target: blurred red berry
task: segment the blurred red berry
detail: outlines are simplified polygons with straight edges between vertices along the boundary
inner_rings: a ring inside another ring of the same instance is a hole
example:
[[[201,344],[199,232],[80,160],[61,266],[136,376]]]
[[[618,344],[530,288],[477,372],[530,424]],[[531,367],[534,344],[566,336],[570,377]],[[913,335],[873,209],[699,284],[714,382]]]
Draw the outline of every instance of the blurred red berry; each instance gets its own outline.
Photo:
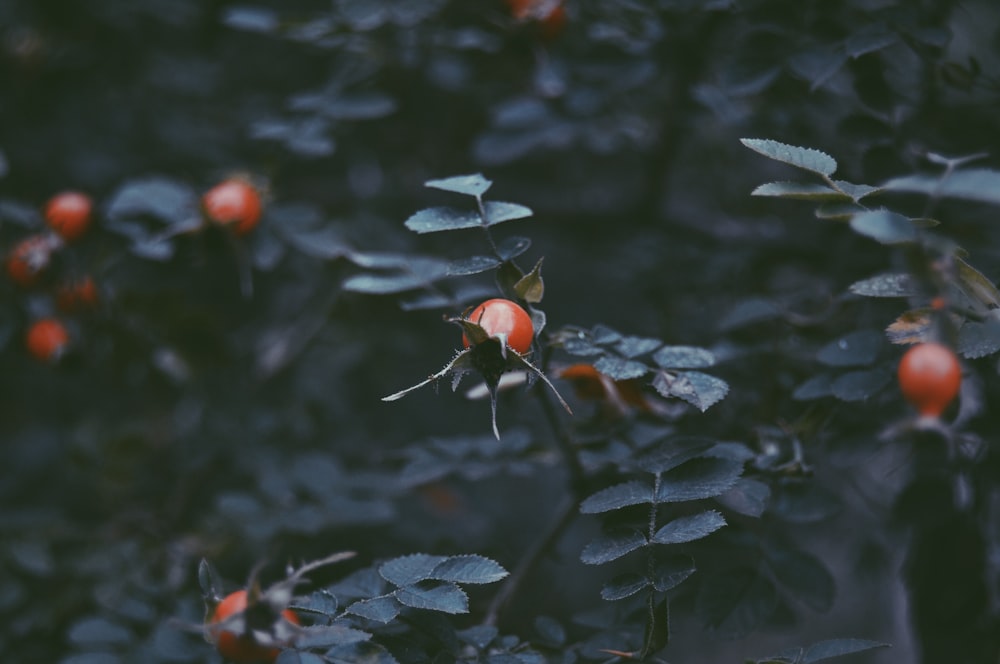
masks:
[[[261,193],[249,182],[239,178],[230,178],[218,184],[203,195],[202,203],[205,214],[210,221],[223,226],[231,226],[238,235],[245,235],[254,229],[260,220],[262,209]]]
[[[64,354],[69,342],[69,334],[65,326],[57,320],[50,318],[44,318],[36,321],[29,327],[26,337],[26,346],[29,352],[37,359],[44,362],[52,362],[57,360]]]
[[[77,240],[85,234],[90,225],[92,216],[92,202],[89,196],[83,193],[75,191],[66,191],[53,196],[45,206],[44,214],[46,222],[64,241],[71,242]]]

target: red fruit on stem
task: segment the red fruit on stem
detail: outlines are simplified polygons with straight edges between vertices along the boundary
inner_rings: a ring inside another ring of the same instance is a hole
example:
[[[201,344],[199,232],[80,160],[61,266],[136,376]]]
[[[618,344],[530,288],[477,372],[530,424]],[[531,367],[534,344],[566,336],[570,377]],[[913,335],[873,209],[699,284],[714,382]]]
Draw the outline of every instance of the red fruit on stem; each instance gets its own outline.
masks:
[[[466,319],[481,326],[491,338],[505,336],[507,345],[520,354],[526,354],[530,349],[534,334],[533,324],[530,316],[524,309],[514,302],[506,299],[494,298],[484,302],[474,309]],[[467,337],[463,332],[463,344],[467,349],[470,344]]]
[[[898,381],[903,395],[918,411],[923,417],[939,417],[958,394],[961,382],[961,369],[957,356],[950,348],[938,343],[929,342],[914,345],[901,358],[898,369]]]
[[[210,632],[215,641],[218,652],[229,661],[245,663],[252,662],[274,662],[280,653],[280,648],[258,643],[249,631],[242,632],[228,631],[223,627],[212,627]],[[244,612],[247,608],[247,591],[242,589],[230,593],[215,608],[209,621],[210,625],[224,621],[232,616]],[[281,616],[287,621],[297,626],[301,623],[293,611],[286,609],[281,612]]]
[[[71,242],[77,240],[85,234],[90,225],[92,216],[92,202],[89,196],[83,193],[75,191],[66,191],[53,196],[46,204],[44,214],[46,222],[64,241]]]
[[[41,234],[28,237],[15,246],[8,255],[6,263],[7,272],[11,279],[20,286],[27,287],[33,285],[48,266],[50,262],[53,248],[53,239],[46,235]]]
[[[35,321],[29,328],[25,340],[28,351],[37,359],[44,362],[50,362],[58,360],[66,350],[69,342],[69,334],[65,326],[57,320],[49,318],[45,318]]]
[[[209,220],[222,226],[232,226],[237,235],[245,235],[254,229],[260,220],[262,209],[261,193],[249,182],[239,178],[231,178],[218,184],[203,195],[202,204],[205,213]]]

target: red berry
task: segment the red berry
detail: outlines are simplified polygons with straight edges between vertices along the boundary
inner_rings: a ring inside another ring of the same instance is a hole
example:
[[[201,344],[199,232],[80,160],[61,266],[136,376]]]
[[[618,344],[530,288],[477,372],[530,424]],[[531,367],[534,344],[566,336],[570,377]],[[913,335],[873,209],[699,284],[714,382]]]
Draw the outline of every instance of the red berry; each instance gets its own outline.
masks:
[[[280,648],[258,643],[248,630],[239,633],[221,628],[212,628],[211,632],[218,652],[230,662],[274,662],[280,653]],[[230,593],[216,606],[208,623],[212,624],[221,622],[234,615],[244,612],[247,608],[247,591],[242,589]],[[296,625],[300,624],[297,614],[286,608],[280,615],[287,621]]]
[[[533,324],[530,316],[524,309],[517,304],[507,299],[497,298],[485,301],[473,310],[466,319],[481,326],[491,338],[504,336],[509,347],[521,354],[527,353],[530,349],[534,334]],[[466,348],[470,345],[467,336],[463,333],[463,344]]]
[[[49,200],[45,207],[44,215],[47,223],[64,241],[71,242],[80,238],[87,230],[91,222],[92,204],[90,197],[83,193],[74,191],[66,191],[56,195]]]
[[[922,343],[912,347],[903,355],[898,368],[898,381],[903,395],[918,411],[922,416],[939,417],[958,394],[961,381],[961,368],[955,353],[948,347],[938,343]]]
[[[33,285],[41,274],[49,265],[53,248],[52,239],[45,235],[34,235],[23,240],[13,248],[7,258],[6,265],[8,274],[14,282],[21,286],[27,287]]]
[[[73,312],[93,307],[99,299],[98,291],[93,278],[88,275],[72,281],[66,282],[56,290],[56,305],[63,312]]]
[[[258,190],[246,180],[238,178],[231,178],[218,184],[203,195],[202,202],[203,208],[208,219],[215,223],[226,226],[232,226],[237,234],[245,235],[255,228],[261,216],[262,204]]]
[[[30,326],[25,339],[26,347],[33,356],[42,362],[50,362],[58,360],[65,351],[69,342],[69,333],[63,324],[57,320],[49,318],[44,318],[36,321]]]

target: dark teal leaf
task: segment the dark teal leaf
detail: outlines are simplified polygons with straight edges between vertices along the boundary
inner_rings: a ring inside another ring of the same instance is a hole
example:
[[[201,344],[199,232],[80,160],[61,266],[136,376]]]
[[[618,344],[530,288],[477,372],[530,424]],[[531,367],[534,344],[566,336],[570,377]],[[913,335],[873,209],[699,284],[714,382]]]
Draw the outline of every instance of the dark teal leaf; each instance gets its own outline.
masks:
[[[603,513],[638,504],[651,503],[653,499],[652,488],[649,484],[638,481],[630,481],[603,489],[586,498],[581,504],[580,509],[581,513],[590,514]]]
[[[836,171],[837,163],[832,157],[818,150],[794,146],[767,139],[739,139],[743,145],[771,159],[822,175],[830,176]]]
[[[406,556],[398,557],[385,562],[377,568],[380,576],[394,585],[402,587],[416,583],[420,581],[432,578],[432,574],[436,567],[445,561],[447,557],[424,554],[412,554]]]
[[[732,570],[708,576],[704,579],[696,599],[696,610],[701,619],[711,628],[729,636],[736,636],[748,634],[763,625],[772,615],[778,604],[777,593],[771,581],[755,570],[748,568],[737,568]]]
[[[696,570],[694,561],[690,556],[682,554],[675,554],[660,558],[654,567],[652,581],[655,589],[659,592],[666,592],[678,586],[693,574]]]
[[[634,464],[637,469],[652,473],[660,473],[668,471],[682,464],[703,454],[716,445],[717,441],[708,438],[693,436],[674,436],[639,456]]]
[[[313,257],[327,260],[349,255],[351,251],[338,230],[331,226],[316,228],[300,228],[292,227],[280,233],[289,244],[302,253]]]
[[[490,625],[476,625],[456,632],[456,636],[463,642],[468,644],[480,650],[486,649],[494,640],[498,636],[499,632],[497,627]]]
[[[602,599],[610,601],[615,601],[627,598],[636,594],[652,584],[652,581],[647,577],[641,574],[631,572],[616,576],[608,582],[602,587],[601,594]]]
[[[78,620],[70,626],[68,634],[69,641],[79,646],[86,646],[90,647],[104,645],[122,644],[130,642],[133,637],[132,630],[120,623],[112,621],[104,617],[95,616]]]
[[[448,264],[447,273],[448,276],[465,276],[483,273],[495,269],[501,265],[501,261],[495,257],[489,256],[472,256],[467,258],[455,260]]]
[[[328,662],[332,664],[400,664],[384,646],[371,641],[364,641],[335,647],[326,652],[323,658],[317,658],[316,664]],[[302,664],[313,664],[313,661],[303,661]],[[286,650],[282,654],[296,652],[291,650]],[[285,664],[279,661],[274,664]],[[288,664],[297,664],[295,661]],[[310,653],[301,653],[305,655]]]
[[[767,550],[766,556],[774,576],[790,594],[816,611],[825,612],[832,608],[835,592],[835,581],[825,565],[813,555],[804,551],[782,548]]]
[[[729,391],[729,385],[723,380],[705,373],[694,371],[685,371],[674,373],[659,371],[653,381],[653,386],[661,396],[679,398],[693,405],[703,412],[723,399]]]
[[[391,595],[386,595],[357,601],[346,607],[345,611],[350,614],[358,616],[370,620],[386,624],[395,619],[399,614],[401,610],[400,603]]]
[[[601,373],[615,380],[625,380],[638,378],[648,373],[649,369],[644,363],[615,356],[605,355],[600,358],[594,363],[594,367]]]
[[[793,482],[775,488],[770,513],[785,521],[792,523],[816,523],[827,519],[839,513],[842,507],[840,500],[835,494],[813,482]]]
[[[327,590],[342,600],[346,598],[370,598],[382,595],[386,586],[384,579],[378,574],[377,570],[370,568],[365,568],[351,573],[333,585],[329,586]]]
[[[621,339],[623,335],[617,331],[607,326],[598,324],[593,327],[591,333],[594,343],[604,345],[608,345],[615,343]]]
[[[236,6],[226,8],[222,16],[222,22],[228,27],[249,32],[268,33],[275,31],[279,25],[279,17],[274,11],[264,8],[256,7]]]
[[[296,646],[303,649],[312,648],[326,648],[369,640],[372,635],[367,632],[338,624],[324,625],[306,626],[297,631],[295,642]]]
[[[661,346],[662,342],[657,339],[628,336],[623,338],[616,344],[615,349],[623,356],[631,359],[651,352]]]
[[[813,644],[807,648],[802,659],[802,664],[808,664],[845,655],[881,648],[891,647],[888,643],[852,638],[842,638],[823,641]]]
[[[305,597],[295,598],[289,606],[297,611],[319,614],[326,616],[334,616],[339,608],[339,602],[336,596],[331,592],[327,590],[320,590]]]
[[[773,301],[761,298],[748,298],[737,303],[722,319],[719,324],[721,330],[730,331],[760,322],[771,320],[781,317],[783,312]]]
[[[458,583],[481,584],[493,583],[508,576],[508,572],[498,563],[488,558],[477,555],[461,555],[449,557],[434,567],[429,578]]]
[[[836,367],[869,366],[874,362],[883,343],[883,336],[881,332],[870,330],[859,330],[848,334],[827,344],[817,354],[817,359],[823,364]]]
[[[853,202],[847,203],[840,203],[833,202],[829,203],[824,203],[817,207],[814,213],[817,218],[821,219],[841,221],[848,221],[856,215],[869,212],[864,206]]]
[[[910,219],[900,214],[882,209],[862,212],[851,217],[850,226],[855,232],[873,239],[882,244],[891,245],[912,242],[917,239],[917,231]]]
[[[170,224],[185,222],[199,217],[199,198],[192,188],[179,182],[163,177],[151,177],[128,181],[111,194],[106,206],[106,214],[109,219],[116,220],[134,219],[140,217],[151,217]]]
[[[504,222],[526,218],[533,215],[533,211],[527,207],[516,203],[487,201],[484,205],[486,214],[487,224],[489,226],[497,225]]]
[[[712,457],[695,458],[664,474],[656,498],[657,503],[690,501],[718,496],[732,487],[743,471],[743,464],[736,460]]]
[[[584,547],[580,557],[581,561],[587,564],[599,565],[615,560],[647,544],[646,536],[641,532],[635,529],[621,528],[606,533],[592,541]]]
[[[692,346],[663,346],[653,356],[653,360],[660,368],[679,369],[693,369],[706,367],[714,365],[716,360],[713,354],[706,349]]]
[[[838,190],[850,198],[856,203],[867,196],[880,192],[881,188],[860,184],[856,184],[840,180],[835,180],[834,183]]]
[[[697,540],[705,537],[726,525],[726,520],[720,513],[714,510],[708,510],[694,515],[678,518],[661,527],[654,535],[651,541],[658,544],[678,544]]]
[[[832,385],[835,378],[834,374],[822,373],[813,376],[795,388],[792,394],[792,398],[796,400],[812,400],[832,396]]]
[[[731,510],[744,515],[754,517],[760,517],[767,507],[771,494],[770,486],[760,481],[744,477],[739,479],[731,489],[717,498],[720,504]]]
[[[929,196],[958,198],[1000,205],[1000,171],[988,169],[968,169],[954,172],[946,178],[942,176],[918,175],[907,176],[893,179],[883,185],[885,190],[919,193]]]
[[[365,120],[381,118],[390,115],[396,111],[398,105],[392,97],[381,93],[359,93],[351,94],[324,95],[317,109],[326,117],[335,120]]]
[[[460,210],[449,207],[435,207],[421,210],[412,215],[406,220],[405,225],[410,230],[421,234],[471,228],[478,228],[484,226],[478,212]]]
[[[828,186],[816,183],[808,183],[781,181],[768,183],[759,186],[751,192],[751,196],[772,197],[800,200],[842,200],[846,195]]]
[[[450,614],[461,614],[468,613],[468,597],[456,584],[445,582],[430,582],[426,581],[418,584],[398,589],[394,594],[397,600],[402,604],[413,608],[438,611]]]
[[[475,174],[456,176],[441,179],[431,180],[424,183],[427,187],[463,194],[475,197],[480,197],[491,187],[492,182],[484,177],[480,172]]]
[[[843,68],[848,59],[846,55],[840,48],[825,46],[820,46],[798,54],[790,59],[789,63],[793,71],[800,76],[810,82],[810,91],[815,91],[821,87]]]
[[[849,36],[845,41],[844,47],[847,55],[854,59],[863,55],[883,49],[896,43],[899,39],[899,35],[882,22],[864,26]]]
[[[903,298],[918,294],[917,285],[911,275],[906,273],[894,273],[881,275],[856,282],[848,288],[854,294],[870,297]]]
[[[837,398],[844,401],[859,401],[867,399],[881,390],[891,381],[892,377],[891,373],[883,368],[878,369],[855,371],[843,374],[835,379],[831,385],[831,393]]]
[[[957,350],[963,357],[974,359],[994,354],[1000,349],[1000,321],[995,317],[991,317],[983,321],[966,321],[960,329],[957,344]]]
[[[497,253],[500,259],[504,261],[509,261],[521,255],[531,247],[531,239],[519,236],[512,236],[506,238],[497,245]]]
[[[562,646],[566,641],[567,637],[566,631],[562,624],[556,620],[547,616],[542,615],[535,617],[533,623],[535,630],[545,644],[554,647]]]

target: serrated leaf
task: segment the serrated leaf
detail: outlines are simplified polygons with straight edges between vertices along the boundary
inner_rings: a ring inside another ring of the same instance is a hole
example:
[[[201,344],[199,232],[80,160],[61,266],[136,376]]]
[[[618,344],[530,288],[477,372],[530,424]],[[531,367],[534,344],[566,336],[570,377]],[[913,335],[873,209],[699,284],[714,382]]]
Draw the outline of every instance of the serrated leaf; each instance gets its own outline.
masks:
[[[740,139],[741,143],[750,149],[774,160],[825,176],[830,176],[836,171],[837,163],[832,157],[818,150],[794,146],[767,139]]]
[[[630,572],[616,576],[604,585],[601,590],[601,595],[602,599],[610,601],[615,601],[627,598],[636,594],[652,584],[651,580],[645,576],[637,573]]]
[[[515,203],[491,201],[487,201],[484,205],[487,226],[493,226],[505,222],[527,218],[533,216],[533,211],[528,207]]]
[[[662,473],[673,469],[688,461],[702,455],[717,444],[716,440],[703,437],[691,436],[679,436],[670,438],[638,457],[635,462],[635,467],[643,471],[653,473]]]
[[[869,297],[900,298],[911,297],[918,294],[917,284],[909,273],[896,273],[894,274],[886,274],[855,282],[848,288],[852,293]]]
[[[593,366],[601,373],[615,380],[626,380],[638,378],[648,373],[649,369],[644,363],[615,356],[609,355],[604,355],[595,362]]]
[[[647,539],[643,533],[634,529],[623,528],[610,531],[595,539],[585,546],[580,557],[582,563],[595,565],[604,564],[622,557],[633,551],[646,545]]]
[[[831,393],[838,399],[851,402],[865,400],[885,387],[891,381],[891,374],[883,369],[864,370],[848,372],[836,378],[831,385]]]
[[[876,358],[882,343],[882,334],[873,330],[859,330],[843,336],[829,343],[819,350],[817,354],[818,361],[828,366],[840,367],[867,366],[871,365]]]
[[[332,592],[325,590],[321,590],[313,593],[306,597],[294,598],[289,607],[297,611],[319,614],[324,616],[331,617],[335,615],[339,607],[339,603],[338,599]]]
[[[954,256],[953,260],[957,269],[961,290],[975,301],[979,305],[987,310],[992,310],[1000,308],[1000,290],[984,275],[959,256]]]
[[[663,397],[677,397],[693,405],[703,412],[723,399],[729,391],[728,383],[723,380],[705,373],[694,371],[686,371],[674,373],[659,371],[653,381],[653,386]]]
[[[488,558],[477,555],[462,555],[450,557],[438,564],[433,570],[429,578],[458,583],[481,584],[493,583],[508,576],[508,572],[497,562]]]
[[[703,348],[691,346],[664,346],[653,355],[652,359],[660,368],[681,369],[691,369],[707,367],[715,364],[716,358],[711,352]]]
[[[659,592],[666,592],[678,586],[693,574],[696,570],[694,561],[690,556],[683,554],[673,554],[661,558],[654,567],[652,580],[654,589]]]
[[[862,184],[856,184],[840,180],[835,180],[834,183],[838,190],[850,198],[856,203],[866,197],[882,191],[880,188]]]
[[[638,481],[630,481],[603,489],[591,495],[582,502],[580,508],[581,513],[592,514],[608,512],[628,506],[653,502],[652,488],[649,484]]]
[[[835,639],[818,642],[808,647],[802,659],[802,664],[808,664],[845,655],[858,653],[874,649],[892,647],[888,643],[852,638],[844,638],[842,639]]]
[[[948,176],[914,175],[895,178],[882,185],[885,190],[919,193],[935,197],[949,197],[995,204],[1000,205],[1000,171],[988,169],[968,169],[955,171]]]
[[[995,316],[983,321],[966,321],[959,331],[957,343],[957,350],[963,357],[974,359],[989,356],[1000,350],[1000,321]]]
[[[654,535],[651,541],[658,544],[675,544],[693,541],[703,538],[726,525],[726,520],[720,513],[714,510],[708,510],[697,514],[676,519],[661,527]]]
[[[331,625],[319,625],[303,627],[297,631],[295,641],[296,646],[304,649],[311,648],[326,648],[369,640],[372,636],[370,633],[338,624]]]
[[[413,214],[406,220],[404,225],[410,230],[420,234],[472,228],[479,228],[484,226],[478,213],[471,211],[466,211],[448,207],[435,207],[421,210]]]
[[[536,304],[542,301],[544,294],[544,282],[541,274],[541,270],[543,259],[540,258],[531,271],[516,282],[513,287],[516,295],[530,304]]]
[[[702,584],[696,599],[696,609],[698,614],[709,627],[730,636],[744,635],[758,628],[771,616],[778,604],[778,598],[773,583],[754,569],[738,568],[707,577]]]
[[[816,611],[825,612],[832,607],[835,591],[834,579],[824,564],[813,555],[804,551],[781,548],[767,551],[766,556],[775,578],[794,596]]]
[[[384,579],[397,586],[407,586],[430,578],[436,567],[445,561],[447,557],[424,554],[412,554],[406,556],[398,557],[385,562],[378,569],[379,575]]]
[[[371,641],[365,641],[335,647],[326,652],[320,661],[335,664],[399,664],[395,657],[382,645]],[[295,653],[297,651],[286,650],[282,653]],[[274,664],[283,664],[279,661]],[[302,664],[312,664],[304,662]],[[301,653],[305,655],[310,653]]]
[[[656,503],[680,502],[715,497],[730,489],[743,472],[743,463],[732,459],[712,457],[701,457],[687,462],[663,475],[656,497]]]
[[[430,180],[423,184],[427,187],[477,197],[481,196],[491,187],[492,182],[484,177],[480,172],[475,174],[455,176],[442,179]]]
[[[450,262],[447,268],[447,276],[466,276],[483,273],[497,268],[501,263],[500,259],[490,256],[472,256],[464,259],[458,259]]]
[[[649,353],[661,347],[662,343],[659,339],[631,336],[626,336],[619,340],[615,347],[618,352],[626,358],[632,359]]]
[[[418,584],[401,588],[395,591],[394,596],[401,604],[413,608],[437,611],[450,614],[461,614],[468,613],[468,597],[462,589],[453,583],[424,581]]]
[[[845,198],[845,194],[828,186],[816,183],[808,183],[785,181],[778,181],[760,185],[751,192],[751,196],[772,197],[800,200],[841,200]]]
[[[741,477],[731,489],[717,498],[718,502],[728,509],[747,516],[758,518],[764,513],[770,500],[771,490],[768,485],[757,480]]]
[[[873,239],[882,244],[891,245],[913,242],[917,237],[917,231],[910,219],[897,213],[882,209],[859,213],[851,218],[850,225],[855,232]]]
[[[345,612],[351,614],[380,623],[387,624],[396,618],[401,610],[400,604],[391,594],[357,601],[346,607]]]

